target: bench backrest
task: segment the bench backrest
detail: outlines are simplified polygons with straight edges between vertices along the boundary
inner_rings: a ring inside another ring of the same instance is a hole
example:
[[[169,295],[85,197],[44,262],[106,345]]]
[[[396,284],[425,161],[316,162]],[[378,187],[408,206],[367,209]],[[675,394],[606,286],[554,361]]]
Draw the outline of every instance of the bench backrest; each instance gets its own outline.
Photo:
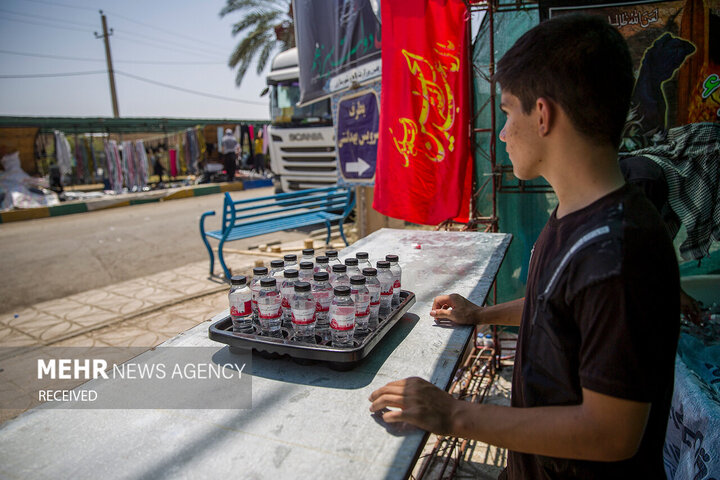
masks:
[[[354,206],[355,201],[352,189],[348,187],[337,186],[333,187],[303,190],[294,192],[243,200],[232,200],[229,191],[225,193],[223,210],[222,227],[223,233],[234,226],[246,224],[265,219],[260,217],[275,218],[283,218],[315,212],[342,212],[343,218],[347,217]]]

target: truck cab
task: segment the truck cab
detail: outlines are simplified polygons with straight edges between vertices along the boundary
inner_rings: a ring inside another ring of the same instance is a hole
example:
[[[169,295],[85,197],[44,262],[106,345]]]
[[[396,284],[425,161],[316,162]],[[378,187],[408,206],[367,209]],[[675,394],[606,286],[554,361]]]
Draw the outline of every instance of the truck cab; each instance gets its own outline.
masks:
[[[336,185],[337,181],[335,142],[330,99],[325,99],[300,108],[297,104],[300,96],[298,58],[297,48],[293,48],[279,54],[273,59],[270,72],[267,77],[267,82],[270,92],[270,110],[271,124],[268,129],[268,154],[270,158],[270,167],[276,178],[276,192],[285,192]]]

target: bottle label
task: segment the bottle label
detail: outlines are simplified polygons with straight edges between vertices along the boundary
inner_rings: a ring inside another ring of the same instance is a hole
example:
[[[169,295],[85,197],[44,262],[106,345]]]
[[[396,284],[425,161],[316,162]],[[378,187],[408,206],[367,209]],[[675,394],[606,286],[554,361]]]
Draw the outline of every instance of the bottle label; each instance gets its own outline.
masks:
[[[272,303],[270,304],[258,304],[259,310],[259,318],[268,320],[272,320],[276,319],[280,317],[282,313],[281,307],[279,303]]]
[[[252,312],[251,301],[247,300],[249,301],[239,302],[230,306],[230,314],[233,316],[247,316]]]
[[[317,291],[312,293],[316,301],[316,312],[328,312],[331,302],[331,291]]]
[[[395,290],[399,290],[401,287],[401,283],[399,279],[396,279],[394,283],[393,287]]]
[[[343,331],[351,330],[354,328],[355,318],[355,308],[354,304],[349,306],[337,306],[332,313],[332,318],[330,324],[331,328],[336,330]]]
[[[307,325],[311,324],[315,322],[315,310],[311,308],[312,309],[292,309],[292,323],[299,325]]]
[[[387,289],[383,289],[381,290],[381,294],[382,296],[386,296],[393,295],[393,288],[391,284]]]
[[[356,313],[356,317],[361,317],[368,316],[370,313],[370,304],[367,304],[363,305],[357,306]]]

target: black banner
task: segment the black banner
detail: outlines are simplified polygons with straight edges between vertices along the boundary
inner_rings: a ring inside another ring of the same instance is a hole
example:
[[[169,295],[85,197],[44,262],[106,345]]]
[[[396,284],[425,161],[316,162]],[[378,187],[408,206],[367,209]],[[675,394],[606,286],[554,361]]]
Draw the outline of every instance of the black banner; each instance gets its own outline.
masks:
[[[374,10],[370,0],[293,0],[293,8],[295,23],[296,42],[298,49],[300,76],[301,104],[307,104],[381,75],[381,33],[380,21]]]

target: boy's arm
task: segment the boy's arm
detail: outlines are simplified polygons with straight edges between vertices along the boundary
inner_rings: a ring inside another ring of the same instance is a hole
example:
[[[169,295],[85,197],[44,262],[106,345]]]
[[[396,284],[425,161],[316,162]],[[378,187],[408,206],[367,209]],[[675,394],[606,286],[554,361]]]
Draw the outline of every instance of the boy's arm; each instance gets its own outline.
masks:
[[[524,298],[488,307],[480,307],[461,296],[457,294],[452,294],[435,297],[430,315],[435,318],[436,323],[448,322],[467,325],[502,325],[519,326],[524,304]]]
[[[383,413],[383,419],[388,422],[407,422],[434,433],[478,440],[514,451],[546,456],[599,461],[618,461],[632,457],[639,447],[650,410],[650,404],[622,399],[583,389],[583,403],[579,405],[523,408],[471,403],[458,400],[426,381],[418,378],[409,378],[388,384],[372,393],[370,410],[374,412],[389,407],[401,408]]]

